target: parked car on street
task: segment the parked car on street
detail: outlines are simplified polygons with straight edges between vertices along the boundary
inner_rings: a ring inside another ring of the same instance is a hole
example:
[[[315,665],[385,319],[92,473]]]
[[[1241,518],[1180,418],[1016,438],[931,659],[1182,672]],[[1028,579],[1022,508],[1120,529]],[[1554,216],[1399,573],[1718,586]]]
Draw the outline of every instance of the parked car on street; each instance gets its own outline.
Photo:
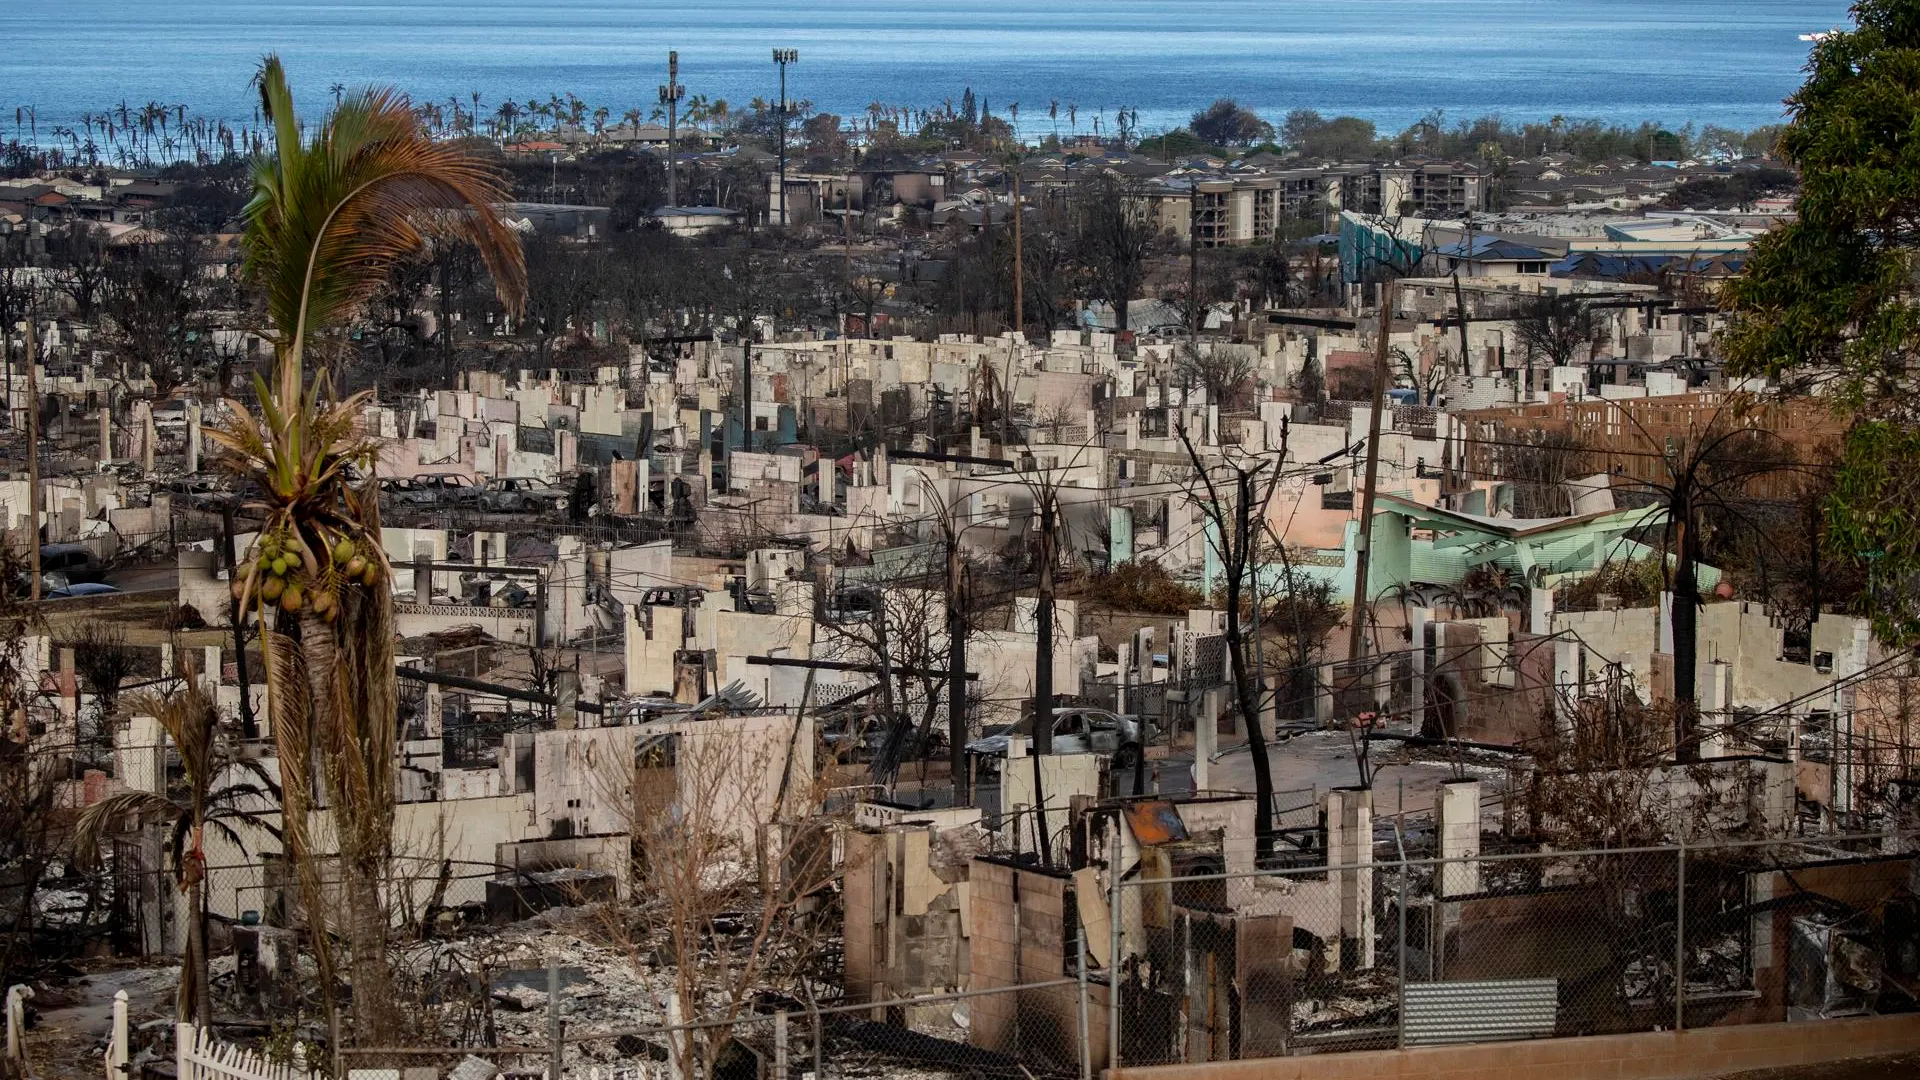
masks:
[[[569,504],[569,492],[537,478],[497,478],[488,481],[478,496],[480,508],[489,512],[502,513],[541,513],[563,511]]]
[[[420,495],[418,485],[410,478],[384,477],[379,480],[378,487],[380,497],[383,503],[390,506],[402,507],[419,505]]]
[[[1141,750],[1146,729],[1138,717],[1095,707],[1081,706],[1065,706],[1054,709],[1051,749],[1054,754],[1093,753],[1111,754],[1115,768],[1131,768]],[[1024,725],[1004,725],[966,744],[968,752],[990,760],[1005,758],[1010,735],[1027,733]]]
[[[87,545],[76,543],[57,543],[43,545],[40,553],[40,569],[43,574],[63,574],[70,583],[88,583],[99,582],[104,578],[107,568],[104,562]]]
[[[469,508],[477,505],[480,489],[470,478],[457,474],[421,474],[410,478],[391,478],[382,480],[380,486],[382,494],[391,505],[416,509],[446,509]]]

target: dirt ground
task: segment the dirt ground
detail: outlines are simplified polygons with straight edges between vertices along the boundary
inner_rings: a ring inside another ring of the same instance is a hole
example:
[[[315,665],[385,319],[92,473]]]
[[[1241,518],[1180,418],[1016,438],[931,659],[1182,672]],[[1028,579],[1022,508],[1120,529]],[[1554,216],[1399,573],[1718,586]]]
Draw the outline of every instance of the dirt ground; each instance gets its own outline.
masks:
[[[130,1026],[137,1030],[142,1023],[172,1018],[179,970],[176,966],[144,967],[106,963],[93,972],[55,986],[41,986],[29,1004],[38,1017],[27,1033],[26,1048],[32,1075],[52,1080],[81,1079],[100,1076],[104,1048],[111,1032],[114,994],[122,989],[128,993]]]
[[[1889,1080],[1920,1077],[1920,1053],[1905,1054],[1817,1065],[1750,1071],[1727,1075],[1719,1080]]]

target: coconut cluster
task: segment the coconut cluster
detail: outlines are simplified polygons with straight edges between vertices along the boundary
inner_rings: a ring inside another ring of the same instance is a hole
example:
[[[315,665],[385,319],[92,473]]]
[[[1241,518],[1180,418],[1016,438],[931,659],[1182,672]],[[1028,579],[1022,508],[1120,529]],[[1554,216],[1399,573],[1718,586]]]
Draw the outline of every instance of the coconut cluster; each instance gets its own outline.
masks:
[[[370,588],[379,581],[382,564],[376,553],[366,548],[363,541],[346,535],[333,540],[331,547],[317,552],[293,530],[262,535],[253,547],[249,561],[239,568],[233,588],[235,596],[244,604],[256,596],[264,603],[275,604],[290,615],[307,609],[330,623],[339,617],[339,589],[356,583]]]

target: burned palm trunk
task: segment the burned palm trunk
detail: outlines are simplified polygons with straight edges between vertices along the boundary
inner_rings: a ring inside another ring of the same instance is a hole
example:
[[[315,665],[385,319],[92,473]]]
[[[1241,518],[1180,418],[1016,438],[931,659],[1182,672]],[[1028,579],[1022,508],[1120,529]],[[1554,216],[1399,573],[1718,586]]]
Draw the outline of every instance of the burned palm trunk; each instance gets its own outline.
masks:
[[[1699,760],[1697,680],[1698,618],[1699,599],[1697,582],[1696,531],[1692,526],[1690,502],[1684,498],[1675,501],[1671,511],[1675,522],[1676,550],[1670,609],[1672,627],[1675,759],[1681,763]]]
[[[949,541],[948,558],[947,628],[949,657],[947,682],[950,766],[955,805],[966,805],[970,797],[966,746],[970,734],[967,715],[966,664],[966,644],[965,573],[956,533]]]

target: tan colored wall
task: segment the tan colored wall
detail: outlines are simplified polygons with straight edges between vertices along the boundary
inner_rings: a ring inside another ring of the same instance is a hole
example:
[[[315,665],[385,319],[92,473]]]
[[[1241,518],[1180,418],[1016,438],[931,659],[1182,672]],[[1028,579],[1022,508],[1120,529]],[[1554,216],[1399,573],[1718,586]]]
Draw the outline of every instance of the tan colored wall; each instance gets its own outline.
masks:
[[[684,646],[683,627],[683,609],[629,604],[626,609],[624,652],[624,689],[629,694],[659,693],[671,696],[674,684],[674,654]],[[651,631],[641,622],[642,618],[651,620]]]
[[[1488,1077],[1552,1076],[1554,1080],[1686,1080],[1716,1076],[1733,1071],[1810,1064],[1920,1050],[1920,1013],[1896,1016],[1548,1040],[1231,1061],[1106,1071],[1107,1080],[1481,1080]]]
[[[886,961],[884,936],[888,905],[885,893],[887,860],[884,834],[855,829],[846,831],[843,837],[845,855],[842,869],[843,937],[843,985],[850,998],[870,997],[874,985],[884,977]]]
[[[1075,901],[1069,881],[1062,878],[977,858],[969,871],[972,920],[970,989],[980,990],[1068,978],[1067,960],[1074,946],[1066,931],[1065,909]],[[971,998],[971,1044],[1004,1053],[1017,1049],[1038,1054],[1067,1071],[1077,1065],[1078,994],[1075,986],[1065,985]],[[1096,1066],[1106,1058],[1107,1015],[1105,985],[1090,986],[1089,1021],[1090,1055]]]
[[[1422,729],[1428,735],[1450,734],[1470,741],[1515,744],[1538,736],[1553,680],[1553,652],[1551,640],[1527,634],[1512,635],[1508,642],[1485,643],[1483,627],[1467,619],[1445,624],[1445,644],[1438,649],[1431,672]],[[1512,673],[1510,686],[1491,683],[1504,654],[1518,658],[1518,670]],[[1457,702],[1451,688],[1458,683]]]

